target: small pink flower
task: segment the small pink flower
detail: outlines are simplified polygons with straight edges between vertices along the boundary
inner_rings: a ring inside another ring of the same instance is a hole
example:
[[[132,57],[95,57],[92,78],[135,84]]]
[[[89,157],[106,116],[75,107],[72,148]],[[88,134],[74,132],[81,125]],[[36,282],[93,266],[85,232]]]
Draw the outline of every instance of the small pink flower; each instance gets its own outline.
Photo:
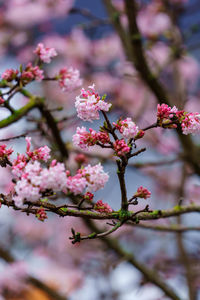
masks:
[[[95,210],[102,213],[111,213],[113,211],[111,207],[106,203],[102,203],[104,202],[101,200],[97,201],[97,202],[94,207]]]
[[[55,57],[56,55],[57,57],[57,53],[55,49],[53,48],[46,47],[41,43],[39,43],[34,51],[34,53],[38,55],[40,57],[41,61],[42,61],[46,63],[50,63],[51,62],[51,58]]]
[[[141,186],[137,189],[137,191],[134,196],[136,197],[134,198],[141,198],[145,199],[150,198],[151,194],[151,192],[147,189]]]
[[[4,103],[5,101],[1,96],[0,99],[0,105]]]
[[[71,66],[69,69],[65,68],[61,69],[58,76],[59,85],[63,91],[68,91],[68,92],[72,91],[77,88],[81,86],[82,82],[82,79],[80,79],[80,74],[79,70],[75,69],[74,70]]]

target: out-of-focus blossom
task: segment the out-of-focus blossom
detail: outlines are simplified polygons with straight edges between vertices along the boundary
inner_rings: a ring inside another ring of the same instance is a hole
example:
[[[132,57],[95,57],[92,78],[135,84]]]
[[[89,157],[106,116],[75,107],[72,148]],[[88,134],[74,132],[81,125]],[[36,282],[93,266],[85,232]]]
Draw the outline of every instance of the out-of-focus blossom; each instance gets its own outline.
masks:
[[[23,289],[24,289],[26,285],[25,282],[26,279],[28,274],[27,273],[27,268],[24,262],[16,262],[9,264],[5,267],[4,271],[0,273],[0,293],[2,293],[6,290],[10,291],[14,293],[18,293]]]
[[[34,53],[38,55],[42,62],[46,63],[50,63],[52,58],[58,55],[57,54],[57,53],[55,49],[53,48],[45,47],[44,44],[40,43],[39,43],[34,51]]]
[[[35,24],[40,23],[59,16],[65,16],[69,11],[73,5],[74,0],[63,1],[64,0],[57,0],[53,1],[50,6],[48,1],[38,0],[34,1],[30,0],[9,0],[7,4],[7,9],[5,13],[5,20],[10,23],[18,27],[30,27]],[[26,14],[23,12],[26,11]]]
[[[6,72],[5,70],[1,76],[3,79],[8,81],[9,82],[15,79],[17,76],[19,72],[18,70],[11,69],[7,69]]]
[[[60,70],[58,77],[59,85],[63,91],[68,91],[66,92],[72,91],[77,88],[81,86],[82,82],[82,79],[80,79],[80,74],[79,70],[75,69],[74,70],[71,66],[70,68],[64,68]]]
[[[151,3],[144,9],[139,12],[137,20],[140,29],[143,35],[150,38],[156,36],[163,34],[168,30],[170,29],[171,24],[170,19],[168,15],[164,13],[159,11],[154,3]]]

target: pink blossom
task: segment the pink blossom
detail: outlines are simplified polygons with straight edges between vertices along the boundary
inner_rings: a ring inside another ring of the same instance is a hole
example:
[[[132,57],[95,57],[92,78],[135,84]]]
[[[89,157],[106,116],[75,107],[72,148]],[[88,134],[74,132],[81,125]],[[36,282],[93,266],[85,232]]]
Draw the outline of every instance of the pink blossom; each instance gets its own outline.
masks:
[[[137,198],[141,198],[145,199],[150,198],[151,194],[151,192],[147,189],[141,186],[137,189],[137,191],[134,196]]]
[[[106,203],[102,203],[104,202],[101,200],[97,201],[97,202],[94,207],[95,210],[102,213],[111,213],[113,211],[111,207]]]
[[[103,168],[100,163],[92,167],[90,164],[84,168],[78,170],[76,175],[74,176],[69,176],[67,179],[67,187],[70,191],[76,195],[78,194],[82,194],[85,189],[86,189],[86,191],[91,193],[96,191],[104,187],[105,183],[107,182],[109,178],[108,174],[104,172]]]
[[[109,174],[105,173],[101,164],[101,163],[98,164],[92,167],[90,164],[84,168],[85,174],[86,180],[87,178],[87,191],[90,192],[95,192],[100,189],[104,187],[109,178]]]
[[[18,70],[11,69],[7,69],[1,76],[3,79],[9,81],[9,82],[15,79],[16,79],[17,76],[19,72]]]
[[[78,127],[75,135],[73,135],[73,141],[74,145],[79,147],[84,150],[88,150],[89,145],[90,146],[93,146],[99,142],[101,142],[103,145],[108,143],[111,141],[107,132],[97,132],[91,128],[89,128],[89,132],[87,132],[85,127],[81,127],[81,128]]]
[[[48,168],[42,168],[38,161],[33,161],[35,162],[29,161],[26,165],[22,171],[17,173],[21,178],[17,182],[15,186],[15,190],[16,194],[13,198],[17,206],[22,206],[25,200],[26,201],[34,202],[33,203],[41,198],[43,194],[46,190],[51,190],[55,192],[62,191],[66,186],[67,177],[65,169],[64,164],[60,163],[56,163],[55,165]]]
[[[130,148],[126,143],[124,139],[120,139],[122,140],[116,140],[114,144],[113,143],[114,147],[114,148],[116,155],[121,156],[125,154],[130,152]]]
[[[0,105],[4,103],[6,101],[3,99],[4,98],[0,96]]]
[[[82,194],[84,190],[86,187],[86,182],[87,184],[86,178],[81,175],[82,174],[78,174],[74,176],[69,176],[67,179],[67,187],[70,191],[71,192],[75,195]]]
[[[6,156],[7,157],[8,157],[13,153],[13,149],[12,148],[6,149],[7,145],[6,144],[2,144],[1,146],[0,144],[0,158],[2,158]]]
[[[23,154],[18,154],[17,159],[14,160],[12,166],[12,173],[16,176],[20,177],[23,172],[24,169],[27,163],[27,159],[25,155]]]
[[[68,91],[66,92],[72,91],[77,88],[81,86],[82,82],[82,79],[80,79],[80,74],[79,70],[75,69],[74,70],[71,66],[69,69],[65,68],[61,69],[58,76],[59,80],[59,85],[63,91]]]
[[[44,44],[40,43],[39,43],[34,51],[35,55],[36,54],[40,57],[41,61],[46,62],[44,63],[49,63],[51,62],[51,58],[52,58],[58,55],[57,54],[57,53],[55,49],[53,48],[45,47]]]
[[[108,111],[111,106],[111,104],[110,103],[106,103],[103,98],[101,99],[99,95],[95,92],[94,85],[93,86],[89,86],[89,90],[82,89],[80,95],[76,97],[75,107],[76,107],[78,115],[78,117],[85,121],[89,121],[92,122],[92,120],[93,120],[99,119],[99,111]]]
[[[47,170],[46,168],[41,171],[41,185],[40,185],[42,190],[49,189],[51,189],[56,192],[62,191],[66,186],[67,177],[64,164],[62,163],[57,162],[56,165],[52,166],[50,166]]]
[[[196,134],[200,132],[200,114],[198,113],[185,113],[181,121],[181,125],[183,134],[187,135],[190,134]]]
[[[25,200],[33,203],[40,199],[41,195],[40,192],[40,188],[32,185],[26,178],[23,178],[17,182],[15,186],[15,191],[17,194],[17,195],[13,197],[13,199],[16,205],[17,206],[21,207],[23,204],[23,203]]]
[[[35,151],[30,151],[31,143],[31,137],[26,137],[27,147],[26,152],[29,158],[33,160],[42,160],[46,162],[50,157],[50,151],[51,151],[49,147],[45,145],[45,146],[39,148],[34,150]]]
[[[117,124],[113,123],[120,132],[124,138],[130,139],[135,137],[139,131],[139,129],[137,125],[133,122],[131,118],[125,118],[127,119],[117,121]]]
[[[158,119],[165,119],[172,118],[174,115],[178,110],[175,105],[173,108],[170,107],[166,104],[158,104],[157,107],[157,115]]]
[[[144,9],[139,12],[137,20],[138,24],[139,27],[143,35],[150,38],[153,37],[163,34],[168,30],[170,29],[171,23],[170,19],[168,15],[159,11],[159,7],[157,7],[157,4],[153,2],[154,3],[151,3]]]

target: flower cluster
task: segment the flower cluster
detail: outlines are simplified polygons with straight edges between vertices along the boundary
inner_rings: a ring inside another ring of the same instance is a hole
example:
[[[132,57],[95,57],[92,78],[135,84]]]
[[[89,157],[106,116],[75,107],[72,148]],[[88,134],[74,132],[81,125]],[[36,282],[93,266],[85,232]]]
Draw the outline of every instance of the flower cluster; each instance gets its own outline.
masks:
[[[50,48],[46,47],[41,43],[39,43],[34,51],[34,53],[38,55],[41,61],[45,63],[49,63],[51,62],[51,58],[52,58],[58,55],[57,54],[57,53],[55,49],[54,48]]]
[[[34,80],[39,81],[43,80],[44,76],[43,74],[43,70],[40,69],[39,66],[35,66],[35,67],[31,64],[33,63],[28,63],[25,69],[26,70],[23,70],[21,75],[21,79],[23,83],[28,83]]]
[[[134,196],[136,198],[141,198],[145,199],[150,198],[151,194],[151,192],[147,189],[142,186],[140,186],[137,190],[137,191]]]
[[[70,191],[71,192],[76,195],[78,194],[82,194],[86,188],[86,191],[91,193],[96,191],[104,187],[109,178],[108,174],[104,172],[102,165],[100,163],[92,167],[90,164],[83,168],[78,170],[76,175],[74,176],[69,176],[67,179],[67,187]]]
[[[22,174],[26,165],[30,160],[34,161],[38,160],[42,160],[46,162],[49,158],[50,160],[50,150],[48,146],[41,147],[32,151],[30,151],[31,143],[31,139],[30,137],[26,137],[27,146],[26,148],[26,152],[27,156],[23,154],[18,154],[17,158],[13,161],[12,168],[12,173],[17,176],[20,177]]]
[[[130,148],[126,143],[124,139],[120,139],[122,140],[116,140],[114,144],[113,144],[116,155],[120,156],[124,156],[123,155],[130,152]]]
[[[35,151],[30,151],[31,143],[31,139],[30,137],[26,137],[27,147],[26,152],[28,156],[31,160],[42,160],[46,162],[49,158],[50,160],[50,148],[47,146],[41,147],[37,149],[33,150]]]
[[[88,150],[88,146],[92,146],[100,142],[102,145],[107,144],[111,141],[107,132],[97,132],[91,128],[89,128],[89,132],[87,132],[85,127],[81,126],[83,127],[79,128],[81,127],[77,127],[76,134],[73,135],[73,144],[78,147],[79,147],[84,150]]]
[[[80,78],[80,74],[79,70],[75,69],[74,70],[71,66],[69,69],[65,68],[62,68],[59,72],[58,79],[59,85],[63,91],[67,91],[68,92],[72,91],[77,88],[81,86],[82,82],[82,79]]]
[[[2,144],[1,146],[0,144],[0,164],[2,167],[6,167],[7,163],[8,164],[12,165],[11,164],[9,160],[9,158],[13,151],[13,149],[9,148],[10,149],[6,149],[7,145],[6,144]]]
[[[157,122],[159,126],[164,127],[162,126],[169,128],[176,128],[178,123],[181,126],[183,134],[187,135],[188,134],[195,134],[199,132],[200,132],[200,114],[198,113],[190,113],[183,111],[185,110],[178,111],[178,110],[174,105],[173,109],[166,104],[159,105],[158,103],[157,110]]]
[[[111,207],[106,203],[102,203],[104,202],[102,200],[98,200],[100,201],[97,201],[94,207],[95,210],[102,213],[109,213],[113,211]]]
[[[9,69],[5,70],[1,76],[3,79],[9,81],[7,82],[12,82],[10,81],[15,80],[19,72],[20,71],[12,69]]]
[[[65,169],[64,164],[53,161],[49,168],[42,168],[40,163],[37,161],[31,161],[26,164],[25,168],[21,171],[20,178],[17,182],[14,188],[16,194],[13,198],[17,206],[23,206],[24,201],[35,202],[39,200],[40,198],[44,197],[46,192],[49,191],[55,192],[62,191],[66,187],[66,183],[67,177]]]
[[[46,213],[44,209],[45,208],[40,208],[39,210],[38,208],[36,215],[35,216],[39,219],[37,220],[43,221],[48,218]]]
[[[9,157],[13,152],[13,149],[9,148],[10,149],[6,149],[7,147],[7,145],[6,144],[2,144],[1,146],[0,144],[0,158],[4,158],[6,156],[8,159]]]
[[[117,130],[118,129],[120,133],[121,133],[123,137],[128,139],[133,138],[138,134],[139,130],[138,126],[133,122],[131,118],[127,118],[123,120],[119,120],[117,123],[113,123],[113,124]]]
[[[183,134],[187,135],[190,134],[196,134],[200,132],[200,114],[198,113],[184,113],[182,118],[181,119],[181,125]]]
[[[94,85],[87,87],[89,88],[87,91],[84,89],[81,90],[81,94],[80,95],[76,97],[75,106],[77,110],[78,116],[81,120],[88,121],[92,122],[94,120],[99,119],[99,111],[105,111],[107,112],[111,106],[111,104],[104,101],[104,97],[100,98],[100,96],[95,92]]]

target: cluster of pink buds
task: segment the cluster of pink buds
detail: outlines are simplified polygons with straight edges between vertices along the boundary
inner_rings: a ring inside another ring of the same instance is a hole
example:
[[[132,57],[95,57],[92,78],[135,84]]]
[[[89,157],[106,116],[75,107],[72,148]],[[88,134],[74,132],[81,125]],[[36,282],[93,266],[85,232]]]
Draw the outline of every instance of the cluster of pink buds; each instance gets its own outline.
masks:
[[[134,195],[135,198],[141,198],[145,199],[150,198],[151,194],[151,192],[147,189],[142,186],[140,186],[137,190],[137,191]]]
[[[89,192],[87,192],[84,196],[84,200],[91,201],[93,200],[94,196],[94,194]]]
[[[7,145],[6,144],[2,144],[1,146],[0,144],[0,164],[2,167],[6,167],[7,164],[12,165],[10,161],[9,160],[9,156],[12,154],[13,150],[14,149],[8,148],[10,149],[6,149]]]
[[[38,218],[37,219],[43,222],[44,220],[48,218],[44,208],[40,208],[39,210],[38,208],[36,215],[34,215]]]
[[[46,47],[41,43],[39,43],[34,51],[34,53],[38,55],[41,61],[45,63],[49,63],[51,62],[51,58],[55,57],[56,55],[57,57],[57,53],[56,50],[53,48]]]
[[[19,72],[20,71],[12,69],[8,69],[6,70],[5,70],[1,76],[3,79],[9,82],[12,82],[10,81],[15,80]]]
[[[73,139],[73,144],[78,147],[79,147],[84,150],[88,150],[88,147],[93,146],[99,142],[104,145],[109,143],[111,141],[107,132],[97,132],[91,128],[89,128],[89,132],[87,132],[85,127],[82,126],[81,128],[79,127],[77,127],[76,133],[77,134],[73,135],[72,141]]]
[[[43,80],[44,76],[43,74],[43,70],[42,70],[37,66],[34,67],[32,64],[33,63],[28,63],[25,69],[26,70],[23,70],[21,75],[21,79],[23,83],[27,83],[32,81],[35,80],[39,81]]]
[[[94,85],[87,87],[89,88],[87,91],[84,89],[81,90],[81,94],[80,95],[76,97],[75,105],[78,115],[79,118],[85,121],[89,121],[91,122],[94,120],[99,119],[99,111],[103,111],[107,112],[110,109],[111,105],[110,103],[107,103],[103,100],[105,100],[105,96],[101,98],[95,90]]]
[[[79,70],[75,69],[74,70],[71,66],[69,69],[65,68],[61,69],[58,76],[57,76],[59,84],[59,85],[63,91],[71,92],[72,91],[77,88],[81,86],[82,82],[82,79],[80,78],[80,74]]]
[[[102,200],[98,200],[100,201],[97,201],[94,207],[95,210],[102,213],[111,213],[113,211],[111,207],[106,203],[102,203],[104,202]]]
[[[116,140],[113,145],[114,147],[114,148],[116,155],[120,156],[124,156],[123,155],[130,152],[130,148],[126,143],[124,139],[120,139],[122,140]]]
[[[116,129],[118,129],[120,133],[121,133],[123,137],[127,139],[134,138],[138,134],[139,130],[138,126],[133,122],[131,118],[127,118],[123,120],[118,120],[118,122],[112,124],[114,125]]]
[[[183,111],[185,110],[179,111],[174,105],[173,109],[166,104],[159,105],[158,103],[157,110],[157,124],[162,127],[171,128],[176,128],[178,123],[181,126],[183,134],[187,135],[188,134],[195,134],[200,132],[200,114],[196,112],[194,113],[190,113]]]

